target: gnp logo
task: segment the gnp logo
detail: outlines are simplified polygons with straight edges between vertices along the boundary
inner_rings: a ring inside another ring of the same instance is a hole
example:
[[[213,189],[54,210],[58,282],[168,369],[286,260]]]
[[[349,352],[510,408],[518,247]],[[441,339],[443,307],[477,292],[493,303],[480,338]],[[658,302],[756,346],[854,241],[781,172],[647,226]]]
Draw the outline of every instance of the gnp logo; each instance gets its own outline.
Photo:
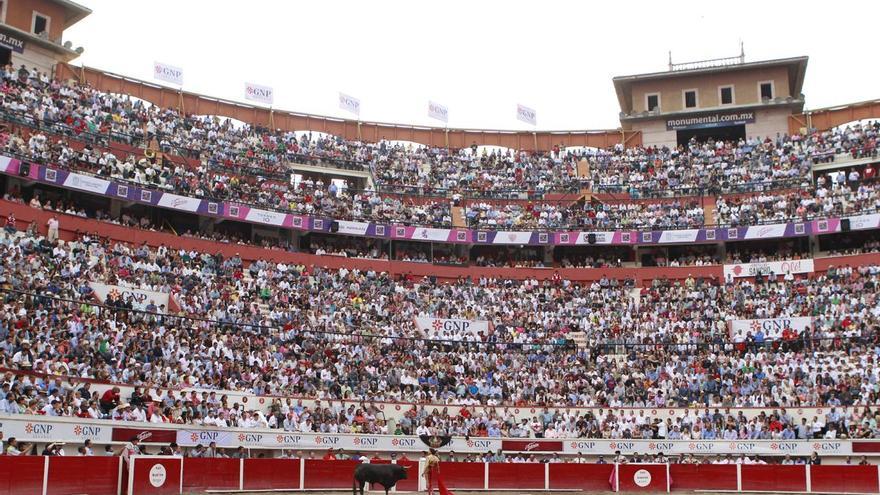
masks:
[[[634,447],[634,442],[610,442],[608,447],[612,450],[619,450],[623,451],[628,450],[632,450]]]
[[[817,451],[828,452],[840,452],[843,446],[842,442],[816,442],[812,444],[813,450]]]
[[[273,97],[273,91],[268,88],[262,88],[250,86],[247,89],[248,94],[253,95],[259,97],[268,99]]]
[[[577,441],[569,443],[572,449],[576,449],[577,451],[592,450],[596,447],[596,442],[590,441]]]
[[[219,437],[221,433],[217,431],[194,431],[190,433],[190,438],[192,442],[216,442]]]
[[[753,442],[730,442],[728,447],[730,451],[747,452],[752,452],[757,448],[757,444]]]
[[[154,72],[158,75],[164,75],[176,79],[182,79],[182,70],[159,64],[154,64]]]
[[[710,452],[714,450],[714,445],[710,442],[693,442],[688,445],[688,449],[693,451],[704,452]]]
[[[315,436],[314,439],[316,444],[323,445],[336,445],[340,442],[340,437],[322,436]]]
[[[392,446],[397,447],[416,447],[415,439],[407,438],[403,438],[399,439],[394,437],[391,442]]]
[[[262,442],[263,436],[262,434],[251,434],[239,433],[238,438],[239,442],[258,443]]]
[[[277,443],[282,444],[299,444],[303,440],[301,435],[280,434],[275,437]]]
[[[27,423],[24,429],[27,434],[33,437],[47,438],[52,436],[54,428],[54,425],[49,424],[37,423]]]
[[[372,437],[355,437],[353,440],[354,445],[358,446],[365,446],[369,447],[376,446],[378,442],[378,438]]]
[[[775,450],[785,452],[796,451],[798,443],[794,442],[772,442],[770,445],[771,450]]]
[[[75,436],[79,437],[90,438],[94,439],[99,437],[102,431],[102,427],[92,426],[86,426],[76,425],[73,430]]]
[[[655,451],[663,452],[664,451],[668,451],[674,448],[674,443],[668,442],[650,442],[648,445],[648,450]]]
[[[467,443],[468,447],[480,449],[487,449],[492,447],[492,442],[488,440],[468,440]]]

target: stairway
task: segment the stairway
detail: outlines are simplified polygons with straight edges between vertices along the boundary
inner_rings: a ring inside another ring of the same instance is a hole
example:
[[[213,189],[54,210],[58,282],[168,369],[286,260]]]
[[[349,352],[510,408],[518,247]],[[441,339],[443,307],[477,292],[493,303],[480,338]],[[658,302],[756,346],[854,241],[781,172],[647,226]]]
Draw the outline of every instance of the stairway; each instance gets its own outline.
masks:
[[[453,227],[458,228],[467,228],[467,221],[465,213],[465,208],[460,206],[451,206],[452,219],[452,223]]]
[[[711,202],[703,204],[704,218],[704,225],[715,225],[715,204],[713,200]]]

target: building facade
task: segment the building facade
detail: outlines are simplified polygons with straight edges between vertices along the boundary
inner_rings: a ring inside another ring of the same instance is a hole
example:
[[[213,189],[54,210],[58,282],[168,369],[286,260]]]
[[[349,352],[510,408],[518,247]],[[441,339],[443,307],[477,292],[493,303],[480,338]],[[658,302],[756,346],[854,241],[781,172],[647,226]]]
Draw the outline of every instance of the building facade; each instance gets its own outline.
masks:
[[[51,74],[57,62],[68,62],[78,57],[83,49],[64,39],[64,31],[90,14],[92,10],[68,0],[0,0],[0,64],[5,65],[11,63],[17,67],[24,65],[29,69],[34,68]]]
[[[746,63],[742,57],[676,65],[670,63],[670,71],[615,77],[613,81],[621,109],[620,117],[622,129],[641,132],[643,146],[685,144],[691,139],[731,139],[774,136],[788,132],[789,116],[802,112],[804,105],[803,84],[808,56]]]

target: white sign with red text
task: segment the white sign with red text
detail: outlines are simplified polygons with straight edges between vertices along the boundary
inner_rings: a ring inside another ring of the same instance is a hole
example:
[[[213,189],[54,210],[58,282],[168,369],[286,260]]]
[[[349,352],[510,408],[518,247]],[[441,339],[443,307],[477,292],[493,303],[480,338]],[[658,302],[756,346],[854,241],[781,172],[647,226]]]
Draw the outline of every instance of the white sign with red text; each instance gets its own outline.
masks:
[[[775,261],[760,263],[727,264],[723,266],[723,271],[725,279],[732,278],[753,277],[759,274],[766,275],[772,272],[776,275],[781,277],[788,273],[795,274],[813,273],[815,268],[813,259],[803,259],[801,260],[793,260]]]

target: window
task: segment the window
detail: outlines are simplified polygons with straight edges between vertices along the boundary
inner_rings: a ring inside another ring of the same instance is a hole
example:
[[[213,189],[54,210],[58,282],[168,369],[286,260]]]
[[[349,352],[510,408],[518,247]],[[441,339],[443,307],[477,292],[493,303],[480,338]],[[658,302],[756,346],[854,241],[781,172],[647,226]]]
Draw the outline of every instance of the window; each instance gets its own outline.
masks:
[[[697,107],[697,90],[684,90],[684,98],[685,108],[693,108]]]
[[[733,86],[725,86],[719,88],[720,92],[720,105],[729,105],[734,103]]]
[[[759,85],[760,96],[762,100],[767,99],[774,99],[773,82],[760,82]]]
[[[7,2],[4,0],[0,0],[0,22],[6,23],[6,12]]]
[[[647,97],[646,108],[648,112],[656,110],[654,109],[659,109],[660,105],[660,94],[649,94],[645,96]]]
[[[38,35],[44,32],[48,33],[50,21],[49,17],[34,11],[32,19],[32,32]]]

